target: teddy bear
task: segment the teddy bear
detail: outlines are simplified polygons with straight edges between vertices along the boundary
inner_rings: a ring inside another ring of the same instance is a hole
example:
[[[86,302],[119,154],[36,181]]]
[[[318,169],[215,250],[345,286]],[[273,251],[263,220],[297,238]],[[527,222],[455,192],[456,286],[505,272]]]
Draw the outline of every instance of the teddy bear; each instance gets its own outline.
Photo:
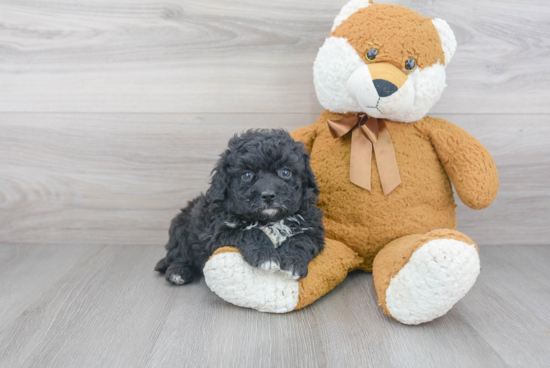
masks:
[[[449,25],[442,19],[424,17],[406,7],[376,3],[366,0],[350,0],[336,17],[331,32],[318,52],[313,66],[315,90],[320,103],[325,109],[314,125],[301,128],[291,133],[294,139],[303,142],[311,157],[311,165],[319,186],[318,206],[323,210],[326,233],[325,249],[309,264],[307,277],[297,281],[278,271],[268,272],[253,268],[245,262],[237,249],[229,246],[220,248],[211,256],[204,269],[206,284],[220,297],[233,304],[266,312],[283,313],[304,308],[332,290],[353,270],[372,272],[379,303],[384,313],[402,323],[414,325],[427,322],[444,315],[470,290],[481,270],[477,246],[468,236],[457,231],[452,182],[460,199],[472,209],[482,209],[490,205],[496,197],[499,183],[495,163],[486,148],[463,129],[442,119],[427,116],[428,111],[437,102],[446,86],[445,69],[456,51],[457,42]]]

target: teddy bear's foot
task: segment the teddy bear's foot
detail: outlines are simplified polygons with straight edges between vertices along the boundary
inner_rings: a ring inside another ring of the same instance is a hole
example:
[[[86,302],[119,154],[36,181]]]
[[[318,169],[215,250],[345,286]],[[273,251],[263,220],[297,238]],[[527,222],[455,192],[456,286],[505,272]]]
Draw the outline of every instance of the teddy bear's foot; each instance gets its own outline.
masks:
[[[375,284],[379,299],[379,303],[383,308],[385,313],[405,324],[414,325],[430,321],[447,313],[471,288],[480,272],[480,264],[477,246],[466,236],[455,230],[435,230],[423,235],[411,235],[395,240],[382,249],[375,258],[373,273]]]
[[[262,312],[283,313],[291,311],[296,308],[299,298],[299,282],[276,270],[269,270],[262,268],[254,268],[246,262],[241,254],[236,248],[224,247],[217,250],[205,265],[203,271],[207,285],[214,292],[223,299],[232,304],[242,307],[255,309]]]
[[[308,276],[298,281],[286,271],[272,269],[266,270],[252,267],[243,258],[238,249],[231,247],[224,247],[219,249],[210,257],[203,270],[206,282],[209,288],[223,299],[232,304],[243,307],[255,309],[262,312],[283,313],[303,308],[312,303],[331,290],[345,278],[348,272],[357,267],[362,261],[353,251],[343,244],[327,238],[325,248],[308,266]]]

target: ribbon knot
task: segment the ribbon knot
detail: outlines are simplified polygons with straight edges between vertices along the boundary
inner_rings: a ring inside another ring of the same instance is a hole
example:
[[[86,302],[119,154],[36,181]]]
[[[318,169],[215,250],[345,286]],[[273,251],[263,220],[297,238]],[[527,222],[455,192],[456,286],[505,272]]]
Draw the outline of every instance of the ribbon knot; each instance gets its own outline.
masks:
[[[357,114],[353,116],[343,117],[339,120],[327,120],[329,129],[333,137],[337,139],[352,131],[350,166],[350,181],[355,184],[367,190],[371,191],[371,172],[372,152],[374,151],[381,183],[384,195],[388,194],[401,184],[401,180],[399,172],[395,153],[389,132],[384,121],[380,119],[373,118],[365,114]]]

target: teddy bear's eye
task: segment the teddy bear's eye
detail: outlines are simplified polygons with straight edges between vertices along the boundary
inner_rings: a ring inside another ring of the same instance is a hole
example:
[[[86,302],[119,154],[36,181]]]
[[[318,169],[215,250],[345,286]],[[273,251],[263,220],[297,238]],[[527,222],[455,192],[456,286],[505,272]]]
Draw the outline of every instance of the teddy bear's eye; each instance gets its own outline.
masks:
[[[287,179],[291,177],[292,176],[292,172],[290,170],[286,169],[281,169],[280,171],[279,169],[278,175],[282,178]]]
[[[247,171],[243,173],[241,177],[244,181],[251,181],[253,177],[253,174],[249,171]]]
[[[368,50],[365,55],[366,59],[371,62],[374,61],[374,60],[378,54],[378,50],[373,48],[372,48]]]
[[[405,69],[409,72],[411,72],[416,69],[417,65],[415,60],[413,58],[409,58],[405,63]]]

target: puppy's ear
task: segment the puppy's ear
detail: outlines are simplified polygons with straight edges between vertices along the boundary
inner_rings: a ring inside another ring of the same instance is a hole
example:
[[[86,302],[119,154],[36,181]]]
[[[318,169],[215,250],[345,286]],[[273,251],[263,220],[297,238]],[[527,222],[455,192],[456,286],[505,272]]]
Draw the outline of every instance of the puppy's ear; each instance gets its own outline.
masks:
[[[320,192],[316,182],[315,177],[310,165],[310,156],[308,152],[304,148],[303,142],[296,142],[300,147],[305,166],[305,182],[303,186],[304,190],[308,190],[309,192],[315,194],[317,197],[320,193]]]
[[[226,167],[226,160],[230,150],[228,150],[222,154],[220,159],[215,167],[212,172],[214,173],[212,177],[211,185],[206,194],[212,202],[217,202],[222,201],[225,199],[228,188],[229,175],[227,174]]]

